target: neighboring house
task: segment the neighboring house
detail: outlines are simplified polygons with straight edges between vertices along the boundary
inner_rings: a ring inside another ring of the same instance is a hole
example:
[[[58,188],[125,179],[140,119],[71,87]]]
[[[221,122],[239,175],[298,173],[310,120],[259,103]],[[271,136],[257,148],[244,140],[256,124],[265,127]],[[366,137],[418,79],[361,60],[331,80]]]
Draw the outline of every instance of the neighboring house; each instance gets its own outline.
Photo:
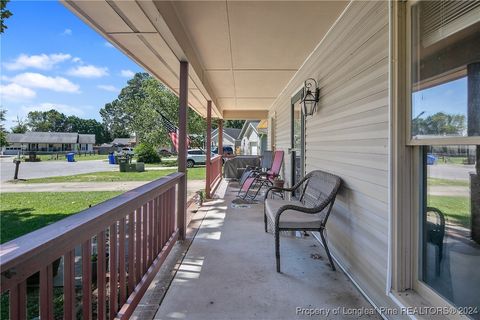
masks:
[[[135,137],[131,137],[129,138],[115,138],[111,143],[112,146],[129,147],[135,147],[136,143],[136,139]]]
[[[79,134],[78,139],[78,146],[79,146],[78,150],[81,151],[93,151],[93,146],[95,143],[95,135],[93,134]]]
[[[241,142],[240,150],[242,155],[260,155],[259,144],[260,140],[258,134],[257,127],[260,121],[253,121],[249,120],[244,123],[239,136],[239,139]]]
[[[257,126],[257,132],[259,136],[259,142],[260,154],[263,154],[264,151],[268,150],[268,121],[269,120],[265,119],[260,121],[260,122]]]
[[[240,136],[241,129],[233,128],[224,128],[223,131],[223,145],[224,147],[229,146],[233,148],[233,150],[237,150],[238,146],[239,148],[241,144],[241,139],[239,139],[239,134]],[[212,131],[212,146],[213,148],[218,147],[218,128]]]
[[[103,143],[102,145],[94,147],[95,151],[99,154],[104,155],[115,152],[118,148],[119,147],[115,147],[111,144]]]
[[[10,155],[17,154],[22,151],[23,146],[22,145],[22,139],[24,136],[24,134],[14,133],[7,133],[6,137],[7,145],[2,147],[2,154],[6,155]]]
[[[27,132],[22,134],[8,133],[6,139],[9,145],[2,148],[3,154],[16,154],[19,152],[62,152],[79,151],[88,152],[93,151],[93,146],[95,143],[95,135],[91,134],[65,133],[66,132]]]

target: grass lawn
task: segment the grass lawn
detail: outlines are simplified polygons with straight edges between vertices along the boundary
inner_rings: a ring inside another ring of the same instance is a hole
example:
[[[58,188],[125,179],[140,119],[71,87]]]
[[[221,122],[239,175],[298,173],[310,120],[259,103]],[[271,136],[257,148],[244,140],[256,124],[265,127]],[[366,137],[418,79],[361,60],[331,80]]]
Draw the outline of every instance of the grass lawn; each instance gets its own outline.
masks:
[[[0,193],[0,219],[1,223],[0,240],[0,244],[20,236],[45,226],[88,208],[92,206],[121,194],[123,192],[112,192],[48,192]]]
[[[464,163],[467,159],[467,157],[456,157],[450,156],[452,157],[446,156],[444,157],[438,157],[438,159],[437,164],[441,165],[442,164],[449,164],[464,165]]]
[[[468,187],[470,186],[470,182],[467,180],[454,180],[446,179],[432,178],[428,178],[428,182],[427,180],[429,186],[461,186]]]
[[[83,174],[68,176],[63,176],[43,178],[31,179],[24,183],[44,183],[67,182],[101,182],[124,181],[151,181],[178,171],[175,169],[167,169],[165,170],[153,170],[142,172],[121,172],[117,171],[107,172],[100,172]],[[205,168],[192,168],[188,170],[188,180],[205,180]]]
[[[176,166],[178,165],[177,158],[162,158],[160,163],[150,163],[144,165],[147,167],[167,167]]]
[[[468,197],[454,196],[428,196],[428,206],[437,208],[445,214],[446,220],[452,223],[458,224],[466,228],[470,228],[471,219],[470,210],[470,200]]]
[[[467,159],[466,157],[446,157],[446,162],[452,164],[456,164],[463,165],[464,163]]]

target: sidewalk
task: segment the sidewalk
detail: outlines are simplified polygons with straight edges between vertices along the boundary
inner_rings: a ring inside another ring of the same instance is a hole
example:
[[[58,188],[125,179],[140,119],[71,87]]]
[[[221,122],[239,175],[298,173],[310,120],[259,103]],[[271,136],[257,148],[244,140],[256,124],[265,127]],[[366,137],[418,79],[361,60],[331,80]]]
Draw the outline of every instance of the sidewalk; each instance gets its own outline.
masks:
[[[70,192],[93,191],[127,191],[138,187],[149,182],[150,181],[125,181],[121,182],[76,182],[54,183],[2,183],[0,187],[0,192],[4,193],[11,192],[15,193],[24,192]],[[194,195],[196,191],[200,190],[205,188],[205,180],[189,180],[187,183],[187,197],[189,198]]]
[[[466,197],[470,197],[470,190],[468,187],[456,186],[430,186],[428,189],[428,193],[429,195],[440,196],[455,196]]]

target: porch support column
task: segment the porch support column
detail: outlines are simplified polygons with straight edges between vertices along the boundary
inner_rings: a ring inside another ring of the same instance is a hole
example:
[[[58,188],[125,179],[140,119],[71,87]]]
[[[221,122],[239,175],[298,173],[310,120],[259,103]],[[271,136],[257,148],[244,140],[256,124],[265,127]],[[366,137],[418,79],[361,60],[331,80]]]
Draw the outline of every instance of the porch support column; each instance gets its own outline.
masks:
[[[218,154],[222,156],[223,156],[223,119],[219,119],[218,122],[218,150],[219,150]]]
[[[468,124],[467,128],[469,136],[476,136],[480,135],[480,62],[468,64],[467,67],[467,75],[468,87],[467,91],[468,99]],[[470,174],[471,208],[471,236],[474,241],[480,244],[480,197],[473,196],[480,194],[480,146],[476,145],[476,168],[475,173]]]
[[[188,62],[184,61],[180,61],[179,110],[179,127],[178,150],[178,172],[183,172],[184,174],[178,185],[177,226],[179,230],[179,239],[184,241],[186,233],[186,219],[187,187],[187,172],[186,168],[187,154],[187,119],[188,97]]]
[[[207,199],[211,199],[211,192],[210,187],[212,182],[211,179],[211,131],[212,127],[211,118],[211,100],[207,101],[207,129],[206,150],[206,182],[205,191]]]

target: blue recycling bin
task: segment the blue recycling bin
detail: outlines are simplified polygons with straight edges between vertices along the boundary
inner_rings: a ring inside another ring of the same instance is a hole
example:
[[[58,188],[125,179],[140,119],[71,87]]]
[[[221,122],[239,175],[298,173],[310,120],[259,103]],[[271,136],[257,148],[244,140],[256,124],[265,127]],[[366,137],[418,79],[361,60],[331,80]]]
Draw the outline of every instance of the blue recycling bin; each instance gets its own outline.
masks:
[[[74,153],[68,153],[66,154],[67,162],[75,162]]]
[[[115,164],[115,157],[113,153],[109,153],[108,157],[109,163],[110,164]]]
[[[427,154],[427,165],[435,165],[435,164],[437,160],[438,159],[434,156],[430,154]]]

